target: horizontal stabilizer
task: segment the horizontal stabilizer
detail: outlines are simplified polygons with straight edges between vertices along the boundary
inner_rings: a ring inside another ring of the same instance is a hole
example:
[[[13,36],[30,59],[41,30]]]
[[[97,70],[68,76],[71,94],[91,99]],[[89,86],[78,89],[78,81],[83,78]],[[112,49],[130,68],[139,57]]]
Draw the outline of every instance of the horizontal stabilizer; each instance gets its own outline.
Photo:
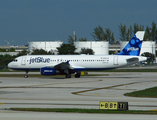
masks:
[[[133,64],[139,62],[139,59],[137,58],[130,58],[128,59],[127,60],[127,64]]]

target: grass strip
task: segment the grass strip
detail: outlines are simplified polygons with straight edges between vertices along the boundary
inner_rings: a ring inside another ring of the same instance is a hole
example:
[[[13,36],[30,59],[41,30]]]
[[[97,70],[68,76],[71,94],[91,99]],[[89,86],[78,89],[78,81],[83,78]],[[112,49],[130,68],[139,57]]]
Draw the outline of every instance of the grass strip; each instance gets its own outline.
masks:
[[[25,74],[0,74],[0,77],[24,77]],[[31,74],[27,76],[32,77],[44,77],[39,74]]]
[[[143,69],[145,68],[141,69],[127,69],[123,68],[125,69],[113,69],[109,70],[97,71],[92,71],[94,72],[157,72],[157,69]],[[25,72],[23,71],[16,71],[4,70],[0,70],[0,72]],[[33,72],[41,72],[39,71],[30,71]],[[87,71],[90,72],[91,72],[91,71]]]
[[[113,114],[157,114],[157,111],[150,111],[134,110],[120,111],[112,110],[108,110],[92,109],[85,109],[69,108],[11,108],[11,110],[20,111],[27,111],[42,112],[57,112],[72,113],[98,113]]]
[[[55,75],[49,76],[45,76],[38,74],[28,74],[28,77],[47,77],[45,78],[53,77],[51,78],[56,77],[56,78],[59,77],[65,77],[65,75]],[[25,74],[0,74],[0,77],[24,77]],[[108,74],[89,74],[87,75],[80,75],[83,76],[108,76]],[[74,77],[74,75],[71,76]]]
[[[157,69],[113,69],[111,70],[107,70],[103,72],[157,72]],[[100,72],[100,71],[99,70],[99,72]]]
[[[144,90],[136,91],[130,93],[126,93],[124,94],[125,96],[136,97],[142,97],[153,98],[157,98],[157,87],[152,87],[154,88],[149,88]]]

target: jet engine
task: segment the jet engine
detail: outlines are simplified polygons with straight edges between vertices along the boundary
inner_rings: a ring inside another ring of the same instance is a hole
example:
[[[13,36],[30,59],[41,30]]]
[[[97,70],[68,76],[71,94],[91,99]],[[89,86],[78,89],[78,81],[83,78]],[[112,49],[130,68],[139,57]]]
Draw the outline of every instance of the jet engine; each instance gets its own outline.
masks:
[[[44,67],[40,69],[41,76],[42,75],[55,75],[59,72],[57,71],[53,68]]]

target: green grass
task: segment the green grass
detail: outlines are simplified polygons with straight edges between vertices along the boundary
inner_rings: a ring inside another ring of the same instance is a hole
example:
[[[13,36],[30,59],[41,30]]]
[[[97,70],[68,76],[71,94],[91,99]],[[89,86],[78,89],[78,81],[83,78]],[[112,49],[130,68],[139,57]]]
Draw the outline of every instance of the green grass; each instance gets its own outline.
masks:
[[[55,75],[49,76],[45,76],[38,74],[29,74],[28,72],[28,77],[47,77],[45,78],[50,77],[65,77],[65,75]],[[10,73],[6,74],[1,74],[0,72],[0,77],[24,77],[25,73],[21,74],[16,73],[18,74],[8,74]],[[108,76],[108,74],[90,74],[92,75],[88,74],[90,75],[80,75],[83,76]],[[74,75],[71,76],[74,77]]]
[[[111,70],[107,70],[103,72],[157,72],[157,69],[113,69]],[[99,70],[99,72],[100,72],[100,71]]]
[[[18,74],[0,74],[0,77],[24,77],[25,73],[24,74],[20,74],[16,73]],[[39,74],[28,74],[28,77],[46,77]]]
[[[103,73],[108,72],[157,72],[157,69],[127,69],[123,68],[125,69],[113,69],[109,70],[97,71],[92,71],[94,72],[105,72]],[[0,70],[0,72],[25,72],[23,71],[11,71],[7,69],[8,70]],[[39,71],[34,71],[37,72],[41,72]],[[90,72],[91,72],[91,71],[87,71]],[[33,72],[32,70],[31,72]]]
[[[157,98],[157,87],[152,87],[154,88],[149,88],[144,90],[136,91],[130,93],[126,93],[124,94],[125,96],[138,97],[144,97],[153,98]]]
[[[69,108],[11,108],[11,110],[20,111],[27,111],[42,112],[57,112],[72,113],[100,113],[104,114],[102,113],[107,114],[157,114],[157,111],[150,111],[134,110],[120,111],[112,110],[108,110],[92,109],[85,109]]]
[[[13,72],[11,71],[7,69],[8,70],[0,70],[0,72]]]

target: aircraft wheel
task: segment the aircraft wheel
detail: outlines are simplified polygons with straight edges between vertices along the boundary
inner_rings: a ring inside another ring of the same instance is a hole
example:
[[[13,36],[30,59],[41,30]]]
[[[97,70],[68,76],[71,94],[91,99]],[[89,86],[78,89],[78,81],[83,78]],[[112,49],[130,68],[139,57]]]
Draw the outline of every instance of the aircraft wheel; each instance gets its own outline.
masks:
[[[80,78],[81,74],[81,72],[77,72],[75,75],[75,78]]]
[[[66,78],[71,78],[71,74],[66,74]]]
[[[80,78],[80,76],[76,74],[75,73],[75,78]]]
[[[28,75],[25,75],[24,78],[28,78]]]
[[[24,75],[24,78],[28,78],[28,71],[24,71],[27,73]]]

